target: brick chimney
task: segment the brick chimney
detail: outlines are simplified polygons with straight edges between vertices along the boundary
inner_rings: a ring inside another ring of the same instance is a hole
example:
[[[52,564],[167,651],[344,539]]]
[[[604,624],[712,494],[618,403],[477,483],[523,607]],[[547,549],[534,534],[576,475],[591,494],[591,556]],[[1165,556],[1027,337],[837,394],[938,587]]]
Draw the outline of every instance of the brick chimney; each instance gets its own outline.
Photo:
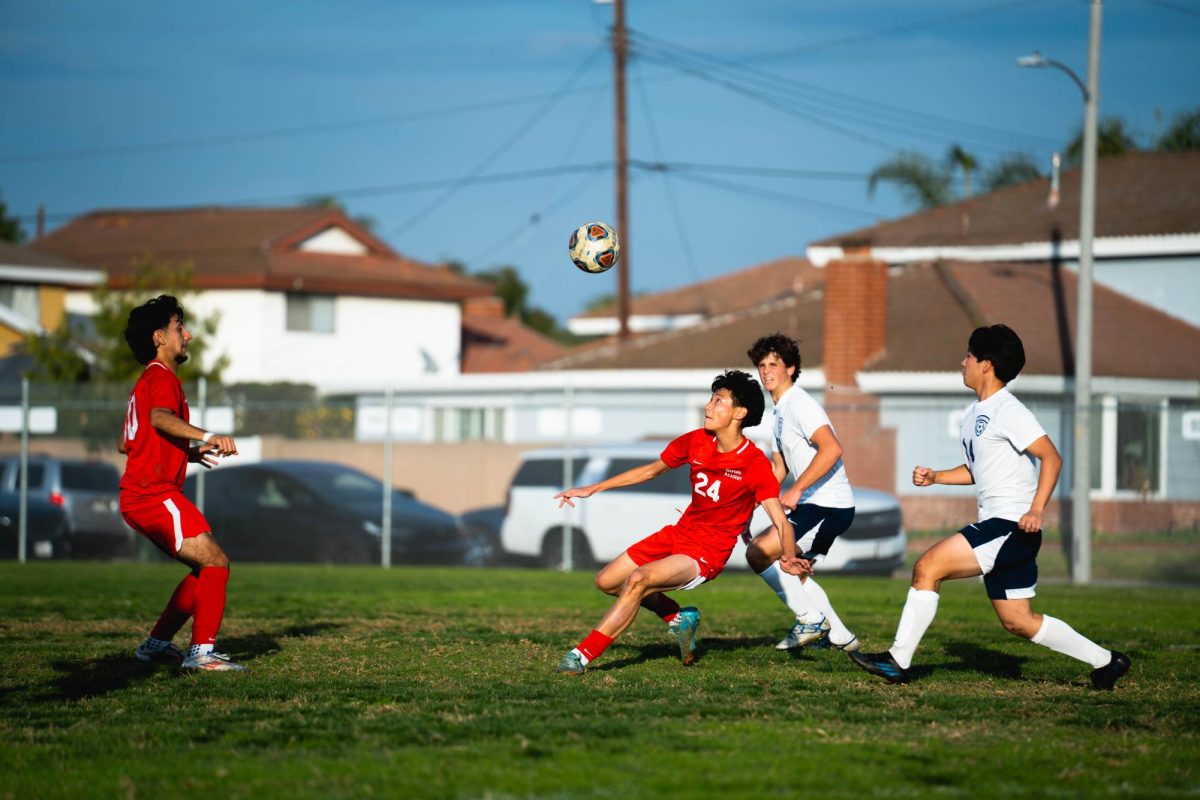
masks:
[[[895,430],[881,427],[879,398],[862,392],[857,385],[857,373],[868,361],[884,352],[886,345],[887,264],[872,255],[869,244],[843,244],[844,256],[825,265],[824,336],[823,366],[826,382],[823,403],[843,448],[843,458],[851,485],[896,492]]]
[[[856,374],[867,361],[883,352],[886,344],[887,264],[874,257],[867,245],[856,244],[844,246],[844,256],[827,264],[825,281],[823,366],[827,383],[837,386],[856,386]]]
[[[463,301],[463,316],[470,318],[505,318],[504,303],[502,298],[491,296],[485,297],[469,297]]]

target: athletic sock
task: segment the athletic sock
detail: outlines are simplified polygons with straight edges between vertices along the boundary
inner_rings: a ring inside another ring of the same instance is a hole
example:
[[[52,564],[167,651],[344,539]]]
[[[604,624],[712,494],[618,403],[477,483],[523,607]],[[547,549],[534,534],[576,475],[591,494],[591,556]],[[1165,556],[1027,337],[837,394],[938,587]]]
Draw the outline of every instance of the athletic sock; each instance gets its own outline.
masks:
[[[609,645],[613,642],[613,638],[606,635],[596,630],[592,630],[588,635],[572,652],[576,653],[584,666],[600,656]]]
[[[775,562],[758,575],[768,584],[780,599],[795,615],[798,621],[812,623],[818,621],[819,612],[810,597],[799,577],[783,571],[779,566],[779,562]]]
[[[660,617],[665,623],[670,624],[678,615],[680,607],[674,599],[661,592],[654,592],[642,600],[641,606]]]
[[[1089,664],[1094,668],[1104,667],[1110,663],[1111,653],[1075,631],[1071,626],[1061,620],[1043,614],[1043,622],[1039,631],[1030,639],[1033,643],[1041,645]]]
[[[222,621],[226,599],[226,588],[230,570],[226,567],[203,567],[199,572],[195,597],[191,645],[214,645]]]
[[[194,658],[211,653],[214,649],[214,644],[192,644],[189,648],[187,655],[187,658]]]
[[[170,642],[178,631],[193,614],[196,588],[198,582],[195,574],[189,572],[179,583],[150,634],[151,638]]]
[[[890,652],[901,668],[908,669],[916,650],[928,627],[936,615],[939,597],[937,592],[922,590],[910,587],[907,598]]]
[[[855,636],[844,624],[840,619],[833,608],[825,591],[811,575],[803,583],[804,588],[815,607],[824,615],[830,626],[829,638],[832,643],[839,646],[845,645],[854,640]]]

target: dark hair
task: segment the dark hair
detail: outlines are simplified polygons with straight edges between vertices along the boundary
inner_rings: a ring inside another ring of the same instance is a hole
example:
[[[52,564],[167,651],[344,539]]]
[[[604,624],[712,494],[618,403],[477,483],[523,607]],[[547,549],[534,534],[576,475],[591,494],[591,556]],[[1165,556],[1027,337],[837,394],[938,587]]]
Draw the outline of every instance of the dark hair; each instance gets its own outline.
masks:
[[[791,377],[794,382],[801,371],[801,356],[798,344],[795,340],[781,333],[776,333],[768,336],[760,337],[747,352],[752,364],[756,366],[768,355],[774,351],[788,368],[795,368],[794,372],[790,372]]]
[[[1002,323],[989,326],[976,328],[971,334],[968,345],[968,351],[979,361],[990,361],[996,376],[1002,383],[1008,383],[1018,375],[1025,364],[1025,355],[1022,343],[1016,332]]]
[[[154,333],[169,326],[173,318],[177,316],[182,323],[184,319],[184,310],[175,297],[167,295],[161,295],[131,310],[126,328],[124,332],[125,339],[139,363],[147,364],[157,356],[157,349],[153,337]]]
[[[742,428],[757,426],[761,421],[765,407],[765,403],[761,387],[748,373],[738,370],[727,370],[713,381],[711,389],[714,393],[722,388],[728,390],[733,398],[734,406],[746,409],[747,413],[741,424]]]

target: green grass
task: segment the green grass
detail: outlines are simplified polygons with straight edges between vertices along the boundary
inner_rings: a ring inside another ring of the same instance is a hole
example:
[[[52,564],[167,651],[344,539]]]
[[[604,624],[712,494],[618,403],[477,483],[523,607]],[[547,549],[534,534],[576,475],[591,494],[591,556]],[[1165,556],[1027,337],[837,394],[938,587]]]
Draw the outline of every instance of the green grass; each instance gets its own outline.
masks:
[[[972,797],[1170,797],[1200,793],[1200,635],[1196,614],[1200,590],[1044,586],[1036,604],[1095,639],[1132,655],[1133,669],[1112,694],[1087,689],[1087,666],[1002,632],[977,581],[945,585],[939,615],[917,656],[915,684],[895,687],[861,673],[840,652],[780,653],[770,647],[788,626],[788,613],[754,575],[732,572],[686,596],[704,611],[700,657],[694,668],[681,667],[659,621],[644,613],[585,676],[553,675],[554,664],[599,618],[608,601],[591,587],[591,575],[517,570],[234,566],[221,648],[249,665],[248,673],[188,675],[138,664],[130,656],[181,574],[173,564],[4,564],[0,576],[0,797],[158,797],[198,793],[221,797],[581,798]],[[905,581],[830,577],[822,581],[844,617],[872,650],[888,646],[904,597]]]

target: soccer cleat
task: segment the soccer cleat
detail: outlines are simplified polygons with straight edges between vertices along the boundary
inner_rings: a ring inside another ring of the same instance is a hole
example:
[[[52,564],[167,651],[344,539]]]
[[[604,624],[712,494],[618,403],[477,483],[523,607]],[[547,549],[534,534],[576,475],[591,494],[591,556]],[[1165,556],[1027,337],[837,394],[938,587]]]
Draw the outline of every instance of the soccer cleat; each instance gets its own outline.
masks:
[[[179,666],[184,659],[184,653],[169,642],[155,644],[148,638],[135,649],[134,656],[138,661],[158,663],[173,666]]]
[[[1129,657],[1118,651],[1112,650],[1110,662],[1105,666],[1093,670],[1090,675],[1093,689],[1110,691],[1114,688],[1116,681],[1128,671],[1131,664]]]
[[[830,626],[823,615],[818,623],[808,623],[797,621],[785,638],[776,644],[776,650],[786,650],[804,646],[818,641],[827,636]]]
[[[848,642],[844,644],[835,644],[831,640],[827,631],[822,637],[815,642],[811,644],[809,649],[820,650],[839,650],[847,652],[853,652],[860,650],[860,644],[858,638],[854,637]]]
[[[883,678],[893,684],[900,684],[907,683],[910,679],[908,672],[897,663],[888,651],[877,653],[870,653],[850,652],[849,656],[854,663],[865,671]]]
[[[695,649],[698,628],[700,623],[700,612],[697,608],[688,606],[681,609],[669,625],[669,631],[678,644],[681,661],[685,666],[689,666],[695,661]]]
[[[572,651],[568,651],[562,658],[555,670],[556,673],[583,674],[585,671],[585,667],[582,662],[580,655]]]
[[[180,666],[186,670],[211,671],[237,671],[246,670],[245,666],[231,661],[227,655],[213,651],[208,653],[188,657],[184,659]]]

